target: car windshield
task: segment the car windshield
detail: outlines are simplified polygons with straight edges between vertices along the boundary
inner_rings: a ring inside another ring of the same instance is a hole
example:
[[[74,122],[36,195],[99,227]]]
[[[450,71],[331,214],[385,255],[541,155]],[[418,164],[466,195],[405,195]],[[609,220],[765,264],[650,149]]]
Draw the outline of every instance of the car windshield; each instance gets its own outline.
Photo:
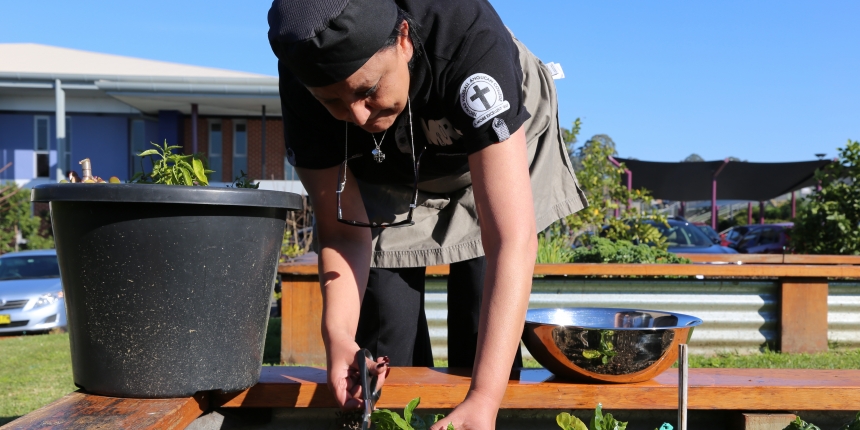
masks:
[[[710,227],[706,226],[698,226],[699,229],[715,243],[719,243],[721,239],[718,233]]]
[[[726,239],[729,241],[736,242],[740,240],[747,232],[750,229],[743,227],[739,228],[735,228],[730,231],[727,235]]]
[[[657,223],[655,225],[661,233],[667,240],[667,245],[671,247],[681,246],[682,247],[707,247],[714,244],[697,226],[689,224],[673,223],[668,228],[665,224]]]
[[[21,279],[58,278],[60,277],[58,262],[56,256],[22,256],[20,257],[14,257],[0,258],[0,280]]]

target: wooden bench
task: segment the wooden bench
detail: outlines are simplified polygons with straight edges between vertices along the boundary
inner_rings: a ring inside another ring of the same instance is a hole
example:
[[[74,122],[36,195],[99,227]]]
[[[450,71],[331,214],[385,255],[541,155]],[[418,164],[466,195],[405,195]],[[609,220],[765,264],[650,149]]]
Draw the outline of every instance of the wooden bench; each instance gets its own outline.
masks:
[[[220,408],[335,408],[336,404],[326,385],[326,372],[322,369],[307,367],[264,367],[258,385],[237,393],[202,393],[192,398],[159,400],[121,399],[89,395],[77,391],[8,425],[10,429],[89,428],[182,429],[207,410]],[[750,411],[808,411],[812,410],[847,411],[860,410],[860,370],[689,369],[689,410]],[[674,410],[678,408],[677,369],[671,369],[650,381],[634,384],[598,384],[574,383],[556,380],[545,369],[522,369],[512,374],[502,405],[502,409],[588,410],[600,402],[608,410]],[[380,408],[401,409],[414,397],[421,396],[421,408],[441,409],[454,408],[465,395],[470,383],[469,371],[464,369],[422,368],[392,368],[378,404]]]

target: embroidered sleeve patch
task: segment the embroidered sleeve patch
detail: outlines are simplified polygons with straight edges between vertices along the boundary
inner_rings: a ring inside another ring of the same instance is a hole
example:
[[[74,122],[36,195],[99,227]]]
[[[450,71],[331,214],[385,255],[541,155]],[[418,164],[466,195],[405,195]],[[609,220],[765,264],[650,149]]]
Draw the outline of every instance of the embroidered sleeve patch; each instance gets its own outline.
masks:
[[[495,79],[486,74],[481,73],[477,73],[472,75],[463,82],[460,89],[460,103],[465,113],[474,119],[473,123],[473,127],[478,128],[500,114],[510,109],[510,103],[504,99],[501,87]]]

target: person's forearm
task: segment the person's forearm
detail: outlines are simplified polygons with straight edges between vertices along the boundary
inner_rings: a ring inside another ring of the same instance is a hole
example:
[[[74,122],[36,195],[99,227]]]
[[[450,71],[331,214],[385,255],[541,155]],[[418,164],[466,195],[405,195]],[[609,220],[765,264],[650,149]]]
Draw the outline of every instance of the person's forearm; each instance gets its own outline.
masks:
[[[536,238],[532,236],[523,240],[509,241],[495,248],[486,247],[495,250],[487,253],[487,264],[482,304],[476,360],[470,391],[474,391],[498,406],[502,400],[523,328],[530,293],[537,246]]]
[[[321,329],[327,352],[330,352],[331,340],[353,342],[358,322],[360,310],[360,302],[366,286],[371,254],[371,233],[369,229],[349,226],[337,222],[338,202],[335,191],[339,188],[338,181],[338,167],[316,170],[297,168],[297,172],[308,192],[315,211],[317,231],[319,235],[317,239],[320,245],[319,270],[323,303],[323,308]],[[344,217],[366,222],[366,213],[355,178],[347,170],[347,183],[342,195]]]
[[[321,250],[319,262],[319,268],[323,300],[322,327],[322,336],[327,349],[332,340],[354,340],[360,312],[360,304],[366,286],[369,269],[370,253],[369,240],[365,241],[360,238],[350,240],[339,240],[328,243]]]

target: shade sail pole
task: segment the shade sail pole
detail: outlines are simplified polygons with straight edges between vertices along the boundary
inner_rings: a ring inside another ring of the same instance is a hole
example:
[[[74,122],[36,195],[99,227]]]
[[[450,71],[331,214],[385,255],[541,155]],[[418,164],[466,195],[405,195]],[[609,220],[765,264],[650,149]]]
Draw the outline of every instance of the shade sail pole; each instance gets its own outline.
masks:
[[[615,166],[619,168],[624,168],[625,173],[627,180],[627,186],[628,192],[632,191],[632,172],[627,168],[622,166],[620,162],[618,162],[615,158],[611,156],[607,156],[608,161],[609,161]],[[627,208],[629,211],[632,206],[632,200],[629,193],[628,194]],[[619,214],[618,208],[615,211],[615,217],[618,218]]]
[[[764,224],[765,222],[765,202],[760,200],[759,205],[759,224]]]
[[[711,211],[711,225],[712,229],[716,230],[717,226],[718,210],[716,202],[717,198],[717,178],[719,175],[729,162],[729,158],[726,158],[723,163],[716,171],[712,178],[712,188]]]
[[[796,196],[795,191],[792,191],[791,196],[791,217],[793,220],[796,216]]]
[[[750,225],[751,225],[753,221],[752,202],[748,202],[748,215],[747,224]]]

